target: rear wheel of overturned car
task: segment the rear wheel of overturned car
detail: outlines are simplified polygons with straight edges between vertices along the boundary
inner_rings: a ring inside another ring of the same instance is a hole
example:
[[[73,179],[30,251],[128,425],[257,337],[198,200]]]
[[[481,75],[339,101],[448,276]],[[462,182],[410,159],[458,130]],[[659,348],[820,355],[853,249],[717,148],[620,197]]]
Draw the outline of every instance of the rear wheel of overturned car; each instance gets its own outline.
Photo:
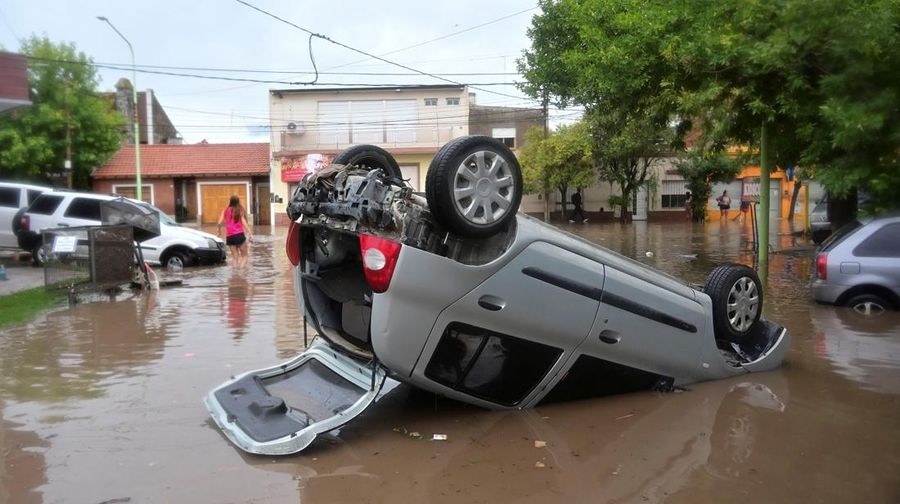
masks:
[[[372,145],[363,144],[351,147],[339,153],[332,161],[333,164],[337,164],[362,168],[371,170],[376,169],[381,169],[388,177],[398,179],[402,178],[401,170],[397,162],[392,155],[382,148]]]
[[[438,152],[430,164],[426,179],[426,194],[429,208],[439,223],[458,234],[469,237],[486,237],[504,229],[515,217],[521,201],[523,185],[521,169],[515,156],[506,145],[494,138],[483,136],[466,136],[451,141]]]
[[[763,291],[758,275],[754,270],[746,266],[737,264],[726,264],[716,268],[708,275],[704,291],[712,300],[714,330],[716,339],[734,342],[741,342],[751,331],[760,318],[763,304]]]

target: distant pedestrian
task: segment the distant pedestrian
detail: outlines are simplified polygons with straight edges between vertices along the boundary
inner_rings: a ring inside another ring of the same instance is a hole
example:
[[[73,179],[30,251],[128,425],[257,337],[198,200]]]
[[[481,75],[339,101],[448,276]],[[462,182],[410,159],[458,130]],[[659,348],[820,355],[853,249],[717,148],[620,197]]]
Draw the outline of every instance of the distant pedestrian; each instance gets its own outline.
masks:
[[[584,223],[588,222],[588,218],[586,218],[583,209],[582,205],[583,201],[580,187],[572,196],[571,201],[574,207],[568,223],[574,223],[576,218],[576,213]]]
[[[727,190],[723,190],[723,194],[716,198],[717,203],[720,210],[720,216],[723,220],[727,218],[728,212],[730,208],[731,202],[731,197],[727,195]]]
[[[238,196],[233,195],[230,199],[229,204],[223,211],[217,223],[217,234],[221,233],[222,224],[225,223],[226,233],[226,243],[231,253],[233,267],[237,268],[246,267],[248,260],[248,241],[252,241],[252,232],[248,223],[244,207],[240,204],[240,200]]]
[[[684,206],[685,212],[686,220],[691,221],[692,219],[692,211],[691,207],[692,199],[692,194],[690,191],[686,191],[685,194]]]
[[[740,212],[731,220],[736,220],[740,219],[741,224],[745,223],[746,218],[749,213],[751,204],[750,200],[746,196],[741,199],[739,209],[740,207]]]

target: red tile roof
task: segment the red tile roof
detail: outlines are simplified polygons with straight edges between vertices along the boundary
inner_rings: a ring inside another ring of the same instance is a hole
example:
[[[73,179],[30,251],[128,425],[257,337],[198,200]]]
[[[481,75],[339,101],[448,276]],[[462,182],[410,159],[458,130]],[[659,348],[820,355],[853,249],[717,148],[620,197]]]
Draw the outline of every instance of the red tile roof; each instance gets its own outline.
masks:
[[[140,146],[141,168],[143,178],[154,178],[182,176],[204,176],[267,175],[270,170],[269,143],[233,143],[231,144],[197,144],[183,145],[165,144]],[[108,178],[133,177],[135,172],[135,158],[134,145],[124,145],[110,160],[92,172],[92,178],[99,179]]]

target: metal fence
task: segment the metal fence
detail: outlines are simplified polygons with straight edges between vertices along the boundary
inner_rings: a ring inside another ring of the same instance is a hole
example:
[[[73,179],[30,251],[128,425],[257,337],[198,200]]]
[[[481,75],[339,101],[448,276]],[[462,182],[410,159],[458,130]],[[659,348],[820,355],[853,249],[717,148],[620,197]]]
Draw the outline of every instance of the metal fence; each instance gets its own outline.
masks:
[[[46,288],[53,290],[76,291],[105,289],[132,281],[134,268],[134,249],[133,228],[127,224],[114,226],[91,226],[50,229],[44,230],[42,234],[43,243],[42,252],[45,256],[44,278]]]

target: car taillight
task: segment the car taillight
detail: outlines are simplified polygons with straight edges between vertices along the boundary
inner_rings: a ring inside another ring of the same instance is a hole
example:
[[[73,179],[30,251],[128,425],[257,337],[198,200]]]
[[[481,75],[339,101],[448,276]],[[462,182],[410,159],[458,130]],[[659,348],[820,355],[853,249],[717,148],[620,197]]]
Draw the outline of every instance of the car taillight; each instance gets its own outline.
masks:
[[[300,245],[300,226],[292,220],[289,225],[286,241],[285,248],[288,258],[292,265],[297,266],[299,263],[301,258]]]
[[[388,289],[400,252],[401,244],[371,235],[360,234],[360,247],[365,277],[374,293],[383,293]]]
[[[20,230],[25,231],[30,231],[30,217],[27,215],[22,215],[20,218]]]
[[[827,280],[827,254],[819,254],[816,258],[816,275],[818,279],[823,280]]]

